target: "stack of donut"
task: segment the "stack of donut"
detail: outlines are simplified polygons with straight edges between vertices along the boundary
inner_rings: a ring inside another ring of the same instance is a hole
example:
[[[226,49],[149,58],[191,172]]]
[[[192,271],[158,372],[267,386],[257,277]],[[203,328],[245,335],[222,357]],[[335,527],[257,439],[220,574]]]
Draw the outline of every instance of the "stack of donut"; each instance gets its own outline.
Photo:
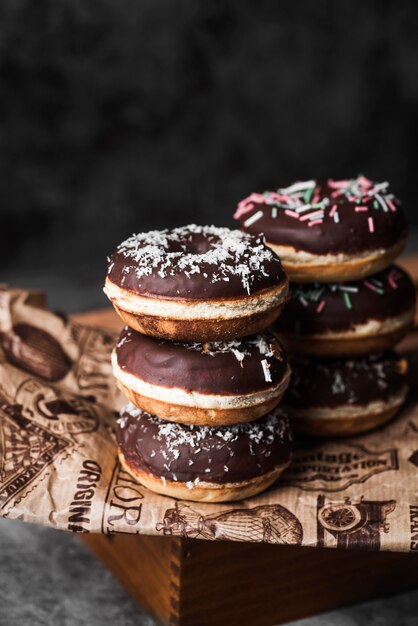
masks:
[[[363,176],[354,179],[299,182],[274,192],[254,193],[239,203],[235,216],[244,231],[253,234],[263,233],[270,248],[279,254],[291,282],[289,300],[283,314],[275,325],[275,332],[291,355],[293,377],[284,404],[296,430],[314,436],[339,436],[354,435],[378,426],[392,418],[404,403],[407,393],[406,362],[393,351],[394,346],[403,338],[414,323],[416,302],[414,285],[406,272],[393,263],[404,248],[407,235],[407,226],[398,199],[391,193],[387,182],[375,183]]]
[[[241,499],[258,493],[273,483],[290,462],[292,440],[287,418],[278,405],[290,381],[290,368],[280,343],[272,333],[266,330],[280,315],[288,295],[288,280],[277,255],[265,245],[262,238],[236,230],[191,225],[186,227],[136,234],[120,244],[109,260],[108,272],[104,290],[127,327],[123,329],[112,356],[113,370],[117,383],[130,402],[121,413],[117,429],[119,459],[125,470],[141,483],[153,491],[182,499],[215,502]]]

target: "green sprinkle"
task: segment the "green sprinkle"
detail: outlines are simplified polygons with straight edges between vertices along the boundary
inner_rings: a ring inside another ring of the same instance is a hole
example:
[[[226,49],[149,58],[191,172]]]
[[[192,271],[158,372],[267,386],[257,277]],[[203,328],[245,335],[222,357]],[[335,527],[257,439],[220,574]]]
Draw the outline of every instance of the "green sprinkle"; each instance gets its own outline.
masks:
[[[306,204],[309,204],[314,192],[314,187],[312,187],[305,192],[304,196],[304,200]]]
[[[352,308],[352,303],[349,295],[346,291],[345,293],[344,291],[343,296],[345,303],[346,307],[351,310]]]
[[[380,205],[378,201],[377,200],[373,200],[373,206],[375,209],[379,209],[380,207]]]

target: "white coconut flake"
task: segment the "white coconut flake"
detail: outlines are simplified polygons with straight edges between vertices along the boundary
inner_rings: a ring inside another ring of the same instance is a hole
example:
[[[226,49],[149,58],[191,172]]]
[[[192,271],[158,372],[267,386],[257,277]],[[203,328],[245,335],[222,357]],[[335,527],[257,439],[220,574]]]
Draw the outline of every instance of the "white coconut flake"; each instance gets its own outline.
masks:
[[[266,416],[262,420],[220,427],[204,426],[195,427],[172,422],[167,422],[141,411],[129,404],[122,414],[121,420],[132,421],[132,413],[139,413],[143,420],[139,419],[138,434],[139,440],[150,427],[154,433],[155,449],[151,450],[149,457],[154,458],[157,451],[165,460],[163,467],[172,474],[174,480],[178,480],[178,470],[183,448],[187,447],[187,466],[193,466],[198,456],[204,454],[207,465],[204,472],[210,474],[210,467],[219,454],[227,454],[231,459],[234,455],[233,443],[240,437],[247,447],[247,454],[257,454],[255,446],[264,440],[270,447],[276,440],[283,441],[285,437],[289,438],[288,422],[282,411],[278,408]],[[224,469],[228,473],[228,468],[225,464]]]
[[[333,394],[337,394],[344,393],[346,389],[346,385],[345,384],[341,373],[337,370],[335,373],[334,381],[332,385],[332,392]]]
[[[263,359],[261,362],[263,370],[264,375],[266,382],[272,382],[271,374],[269,369],[269,365],[266,359]]]
[[[229,281],[234,276],[239,277],[245,290],[250,294],[256,271],[268,277],[266,263],[280,262],[270,249],[266,247],[262,237],[257,238],[244,232],[211,226],[198,226],[194,224],[172,230],[152,231],[133,235],[119,245],[115,254],[124,256],[125,264],[121,271],[127,274],[134,273],[138,282],[144,276],[155,274],[163,278],[181,273],[190,279],[193,275],[201,272],[203,265],[205,269],[203,276],[212,282]],[[187,242],[195,234],[203,235],[208,241],[209,249],[201,253],[191,252]],[[253,224],[258,218],[258,213],[250,217]],[[212,274],[208,271],[208,267],[213,266]]]
[[[245,357],[251,356],[252,350],[252,346],[257,346],[259,354],[269,358],[274,356],[273,345],[278,345],[273,336],[266,334],[258,334],[253,336],[242,339],[238,339],[226,341],[203,342],[205,343],[194,342],[184,343],[174,342],[175,345],[180,345],[187,349],[198,351],[213,357],[217,354],[232,352],[242,367],[245,361]],[[282,360],[279,349],[276,352],[276,359]]]

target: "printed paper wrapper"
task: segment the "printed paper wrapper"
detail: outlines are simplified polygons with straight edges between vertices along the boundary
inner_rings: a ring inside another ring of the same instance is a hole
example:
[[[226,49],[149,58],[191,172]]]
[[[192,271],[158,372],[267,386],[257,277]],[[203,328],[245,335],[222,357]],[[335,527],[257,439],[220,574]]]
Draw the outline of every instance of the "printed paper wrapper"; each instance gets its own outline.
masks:
[[[416,388],[412,390],[407,406],[397,419],[384,428],[364,436],[332,442],[297,443],[293,463],[278,484],[261,495],[241,502],[225,504],[203,504],[181,501],[154,494],[132,480],[117,462],[114,428],[117,413],[125,402],[112,379],[110,355],[117,334],[80,325],[47,309],[42,294],[4,288],[0,292],[0,511],[2,516],[78,532],[172,535],[213,540],[227,540],[371,550],[418,551],[418,409]]]

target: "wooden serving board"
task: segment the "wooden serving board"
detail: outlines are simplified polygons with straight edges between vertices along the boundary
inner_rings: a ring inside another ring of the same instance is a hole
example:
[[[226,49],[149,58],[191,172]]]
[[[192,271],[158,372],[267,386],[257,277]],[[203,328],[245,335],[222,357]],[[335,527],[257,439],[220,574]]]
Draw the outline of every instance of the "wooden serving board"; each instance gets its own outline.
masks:
[[[269,626],[309,616],[353,603],[401,591],[418,585],[418,562],[416,555],[381,552],[360,552],[345,550],[230,542],[212,542],[169,536],[111,535],[87,534],[80,537],[115,575],[138,602],[152,613],[164,624],[172,626],[215,626],[226,624],[230,626]],[[111,308],[75,316],[77,320],[85,324],[114,329],[121,327],[121,322]],[[418,256],[404,259],[402,263],[418,282]],[[408,339],[408,349],[418,349],[418,332]]]

